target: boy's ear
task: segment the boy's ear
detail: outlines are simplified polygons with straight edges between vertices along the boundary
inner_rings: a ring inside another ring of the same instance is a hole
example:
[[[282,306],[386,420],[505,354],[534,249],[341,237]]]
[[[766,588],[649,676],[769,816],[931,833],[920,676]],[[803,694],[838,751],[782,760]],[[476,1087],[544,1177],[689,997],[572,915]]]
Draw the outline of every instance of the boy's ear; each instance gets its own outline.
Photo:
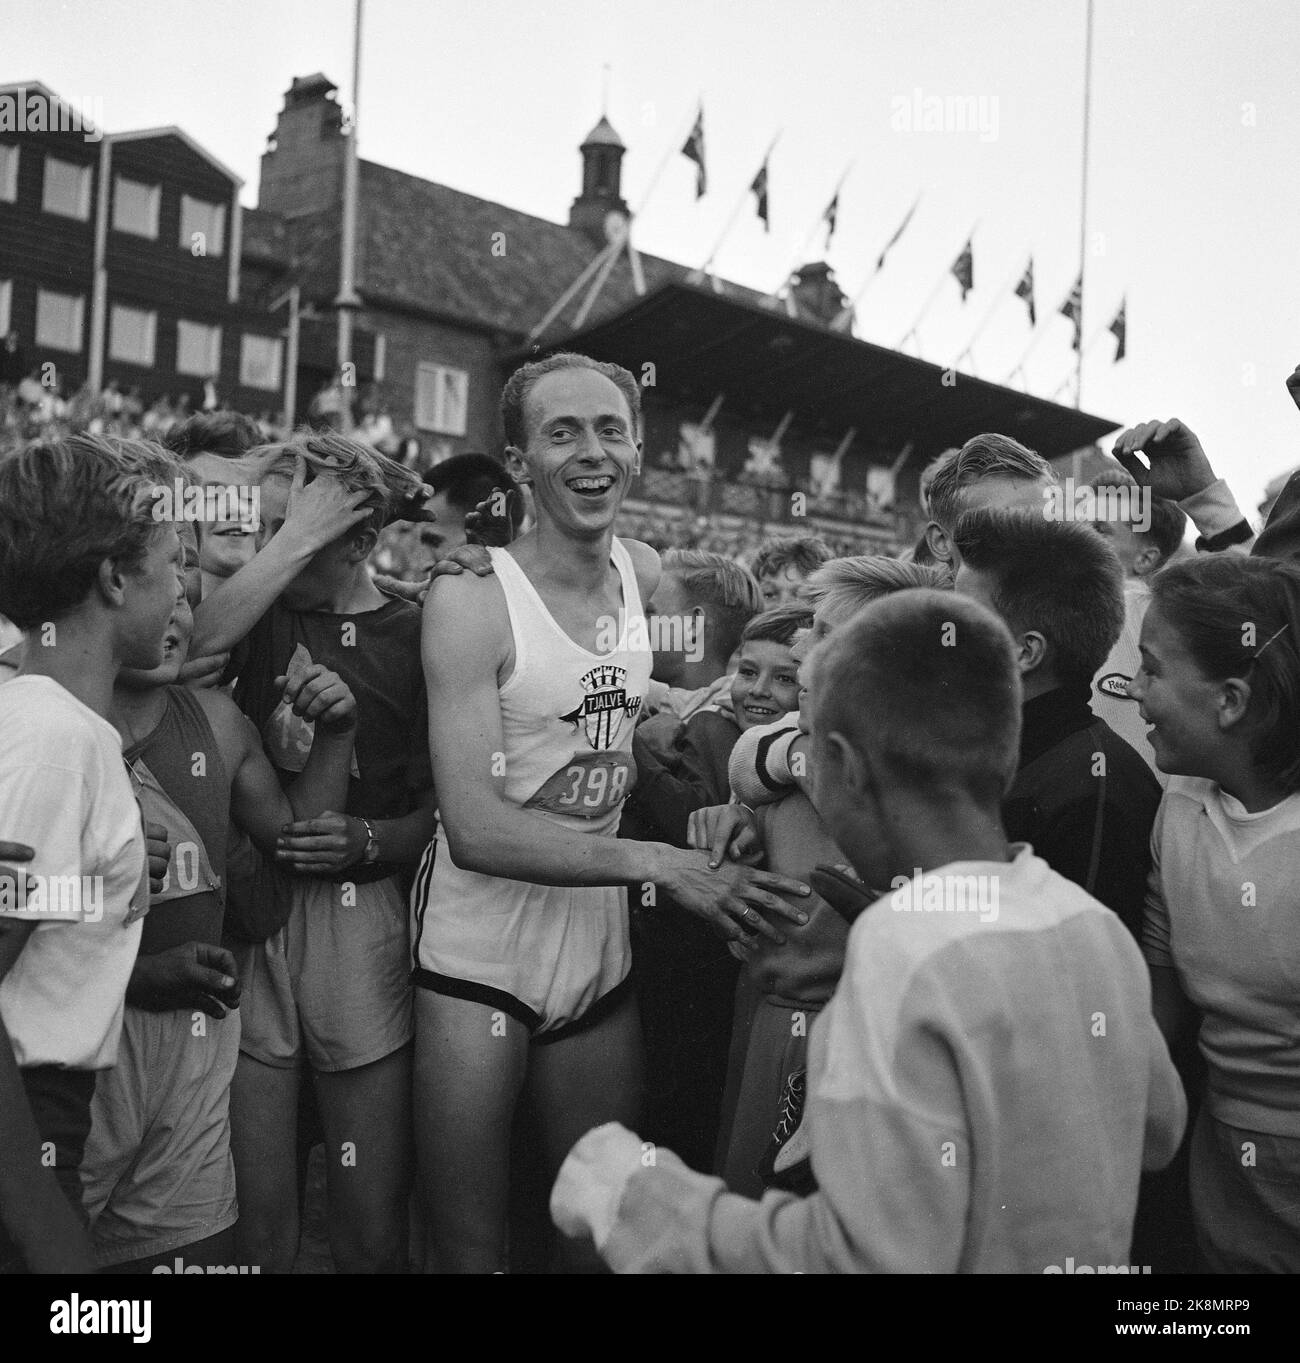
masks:
[[[833,730],[826,738],[826,749],[833,783],[842,787],[842,791],[856,804],[860,803],[863,793],[869,784],[864,763],[861,756],[841,733]]]
[[[112,606],[122,606],[125,598],[125,574],[116,560],[106,558],[100,562],[97,575],[97,586],[103,598]]]
[[[354,564],[364,561],[371,554],[378,540],[378,534],[374,528],[364,524],[362,527],[352,532],[347,541],[347,555],[349,562]]]
[[[634,476],[640,476],[642,469],[644,446],[644,441],[638,440],[635,446],[635,454],[632,471]]]
[[[924,534],[931,554],[940,562],[948,565],[955,571],[957,566],[953,560],[953,553],[949,537],[946,531],[936,521],[930,521],[926,526]]]
[[[1015,638],[1017,663],[1022,676],[1026,676],[1042,667],[1046,660],[1048,646],[1044,635],[1037,631],[1028,631]]]

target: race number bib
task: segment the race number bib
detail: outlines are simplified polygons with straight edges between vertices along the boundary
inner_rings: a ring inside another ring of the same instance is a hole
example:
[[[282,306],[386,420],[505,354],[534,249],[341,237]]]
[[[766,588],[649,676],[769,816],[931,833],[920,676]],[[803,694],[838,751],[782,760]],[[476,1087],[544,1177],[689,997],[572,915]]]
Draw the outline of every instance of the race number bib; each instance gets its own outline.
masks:
[[[567,764],[556,771],[525,804],[525,809],[538,809],[577,818],[592,819],[601,817],[621,804],[635,782],[635,769],[629,757],[622,753],[594,753],[574,754]]]

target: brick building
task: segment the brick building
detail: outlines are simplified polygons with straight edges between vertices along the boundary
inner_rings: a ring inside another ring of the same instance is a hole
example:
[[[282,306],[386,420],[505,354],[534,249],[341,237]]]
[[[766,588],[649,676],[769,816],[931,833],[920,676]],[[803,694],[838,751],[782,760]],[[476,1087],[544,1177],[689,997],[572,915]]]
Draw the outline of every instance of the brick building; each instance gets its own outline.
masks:
[[[0,120],[0,337],[16,332],[25,374],[39,370],[44,383],[69,395],[88,380],[97,389],[113,381],[125,392],[137,387],[145,400],[187,392],[198,407],[209,378],[223,398],[249,411],[278,409],[283,375],[280,323],[259,306],[249,307],[240,299],[241,179],[175,126],[116,134],[88,125],[72,107],[38,82],[0,88],[0,108],[22,117]]]

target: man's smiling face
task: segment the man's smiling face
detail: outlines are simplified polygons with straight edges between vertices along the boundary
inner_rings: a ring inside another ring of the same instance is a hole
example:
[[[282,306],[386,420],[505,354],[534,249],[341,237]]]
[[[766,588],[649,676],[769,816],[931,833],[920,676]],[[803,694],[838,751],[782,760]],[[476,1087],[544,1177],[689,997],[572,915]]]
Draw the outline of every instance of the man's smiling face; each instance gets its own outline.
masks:
[[[602,533],[612,524],[625,492],[640,466],[640,449],[627,401],[614,382],[594,370],[570,368],[549,372],[534,383],[523,400],[528,448],[508,451],[523,477],[532,483],[537,512],[580,536]]]

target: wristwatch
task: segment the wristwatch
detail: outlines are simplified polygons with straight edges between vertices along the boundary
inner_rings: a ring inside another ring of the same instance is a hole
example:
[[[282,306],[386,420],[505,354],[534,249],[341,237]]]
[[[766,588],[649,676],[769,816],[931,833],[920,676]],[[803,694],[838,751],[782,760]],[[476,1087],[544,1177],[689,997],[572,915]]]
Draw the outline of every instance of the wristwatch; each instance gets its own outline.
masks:
[[[363,864],[373,864],[379,860],[379,843],[373,827],[369,820],[361,816],[356,816],[363,825],[367,834],[367,838],[362,859]]]

